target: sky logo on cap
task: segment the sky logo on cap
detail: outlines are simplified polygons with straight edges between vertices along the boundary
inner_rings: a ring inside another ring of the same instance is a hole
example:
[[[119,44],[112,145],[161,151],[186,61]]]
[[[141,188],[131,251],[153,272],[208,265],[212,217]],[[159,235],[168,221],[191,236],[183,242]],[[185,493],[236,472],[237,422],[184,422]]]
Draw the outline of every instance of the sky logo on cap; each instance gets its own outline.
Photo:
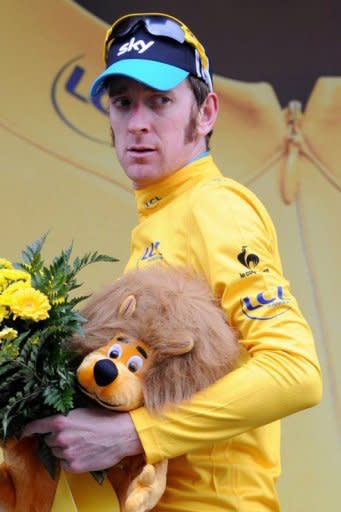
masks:
[[[135,37],[132,37],[129,42],[126,43],[121,46],[118,51],[117,56],[120,56],[124,54],[133,50],[140,54],[144,53],[149,48],[156,42],[154,41],[150,41],[146,44],[142,39],[136,40],[135,41]]]

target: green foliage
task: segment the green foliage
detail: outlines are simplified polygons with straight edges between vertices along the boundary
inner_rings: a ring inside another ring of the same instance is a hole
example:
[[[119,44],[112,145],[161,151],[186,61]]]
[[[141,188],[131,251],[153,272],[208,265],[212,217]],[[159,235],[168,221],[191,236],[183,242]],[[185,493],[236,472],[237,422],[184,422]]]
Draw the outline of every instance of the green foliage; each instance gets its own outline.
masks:
[[[71,261],[72,245],[55,257],[49,266],[44,263],[41,253],[46,237],[45,235],[22,251],[22,261],[13,266],[30,274],[32,287],[46,295],[51,306],[48,317],[41,321],[26,320],[13,315],[0,319],[0,331],[7,328],[15,329],[17,337],[8,339],[0,339],[0,439],[4,440],[13,436],[19,437],[27,422],[57,413],[66,414],[75,406],[76,393],[75,378],[76,355],[68,350],[68,340],[74,335],[82,332],[81,327],[85,320],[75,309],[87,296],[70,296],[71,292],[82,286],[77,282],[78,273],[85,267],[96,262],[114,262],[118,259],[95,252],[88,253]],[[42,444],[40,451],[41,460],[47,465],[49,471],[53,474],[52,454],[48,451],[46,445]]]
[[[39,461],[43,464],[49,473],[52,479],[55,479],[57,475],[57,462],[50,448],[47,446],[42,437],[39,438],[38,447],[38,457]]]

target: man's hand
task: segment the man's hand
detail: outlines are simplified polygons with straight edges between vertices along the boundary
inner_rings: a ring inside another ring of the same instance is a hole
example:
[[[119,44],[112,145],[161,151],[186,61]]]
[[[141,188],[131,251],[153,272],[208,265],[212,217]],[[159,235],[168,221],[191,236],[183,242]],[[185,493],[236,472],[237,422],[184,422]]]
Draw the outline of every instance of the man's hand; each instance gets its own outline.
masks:
[[[45,434],[44,438],[54,455],[60,459],[62,468],[70,472],[79,473],[106,469],[118,463],[126,456],[136,455],[143,452],[143,450],[132,421],[128,413],[117,413],[103,409],[75,409],[66,416],[56,415],[29,423],[24,429],[23,437],[30,436],[34,434]]]

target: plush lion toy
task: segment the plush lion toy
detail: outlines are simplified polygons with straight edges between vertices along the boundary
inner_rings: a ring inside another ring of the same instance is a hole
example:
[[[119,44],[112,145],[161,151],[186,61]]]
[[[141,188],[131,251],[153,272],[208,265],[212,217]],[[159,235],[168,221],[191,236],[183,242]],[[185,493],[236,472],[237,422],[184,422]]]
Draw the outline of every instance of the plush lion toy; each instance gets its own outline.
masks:
[[[118,411],[129,411],[144,404],[148,410],[160,414],[164,408],[190,398],[197,391],[206,387],[232,370],[239,355],[238,345],[235,334],[227,324],[223,311],[216,303],[206,282],[188,271],[171,269],[154,265],[147,269],[131,271],[89,300],[81,314],[88,320],[85,326],[85,337],[74,340],[74,345],[85,357],[78,370],[77,377],[83,391],[103,406]],[[122,464],[110,470],[108,476],[119,499],[122,512],[146,512],[154,507],[164,492],[166,484],[167,460],[155,465],[146,464],[141,456],[125,459]]]
[[[195,392],[206,387],[232,370],[239,356],[238,344],[235,334],[227,324],[223,312],[216,303],[205,281],[185,270],[169,269],[153,264],[149,269],[131,271],[91,297],[81,312],[86,319],[83,337],[74,338],[71,342],[71,348],[78,351],[82,362],[77,371],[77,378],[82,391],[103,406],[116,411],[129,411],[144,404],[148,410],[160,415],[163,409],[190,398]],[[7,461],[7,466],[0,468],[0,504],[6,512],[48,512],[52,506],[55,489],[47,472],[33,456],[32,447],[28,447]],[[147,512],[155,506],[165,490],[167,474],[167,460],[154,465],[146,464],[142,456],[125,458],[120,464],[108,470],[108,477],[119,499],[121,512]],[[25,468],[27,478],[31,478],[30,496],[26,503],[37,501],[30,509],[20,508],[25,499],[19,491],[15,500],[3,491],[14,473],[16,477],[14,485],[16,491],[21,488],[18,467]],[[39,483],[34,479],[39,469]],[[40,492],[35,494],[36,487]]]

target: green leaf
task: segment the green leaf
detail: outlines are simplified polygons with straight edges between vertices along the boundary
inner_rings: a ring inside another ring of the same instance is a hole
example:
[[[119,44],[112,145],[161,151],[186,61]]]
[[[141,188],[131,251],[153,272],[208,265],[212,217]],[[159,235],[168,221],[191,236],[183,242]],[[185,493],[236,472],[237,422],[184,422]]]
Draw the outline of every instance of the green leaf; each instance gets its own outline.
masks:
[[[54,409],[56,413],[60,413],[65,414],[71,410],[73,406],[73,398],[74,392],[73,388],[65,387],[65,389],[61,389],[54,386],[47,386],[43,392],[44,403]]]
[[[96,470],[98,471],[94,471],[90,472],[91,474],[98,484],[102,485],[106,477],[107,473],[107,471],[105,470]]]
[[[38,445],[37,456],[39,460],[43,465],[46,469],[53,480],[56,480],[57,475],[58,463],[57,459],[56,459],[51,450],[45,442],[42,436],[38,436]]]
[[[41,267],[42,260],[41,259],[41,250],[49,233],[45,233],[42,237],[30,245],[25,248],[22,252],[22,256],[24,263],[37,269]]]

